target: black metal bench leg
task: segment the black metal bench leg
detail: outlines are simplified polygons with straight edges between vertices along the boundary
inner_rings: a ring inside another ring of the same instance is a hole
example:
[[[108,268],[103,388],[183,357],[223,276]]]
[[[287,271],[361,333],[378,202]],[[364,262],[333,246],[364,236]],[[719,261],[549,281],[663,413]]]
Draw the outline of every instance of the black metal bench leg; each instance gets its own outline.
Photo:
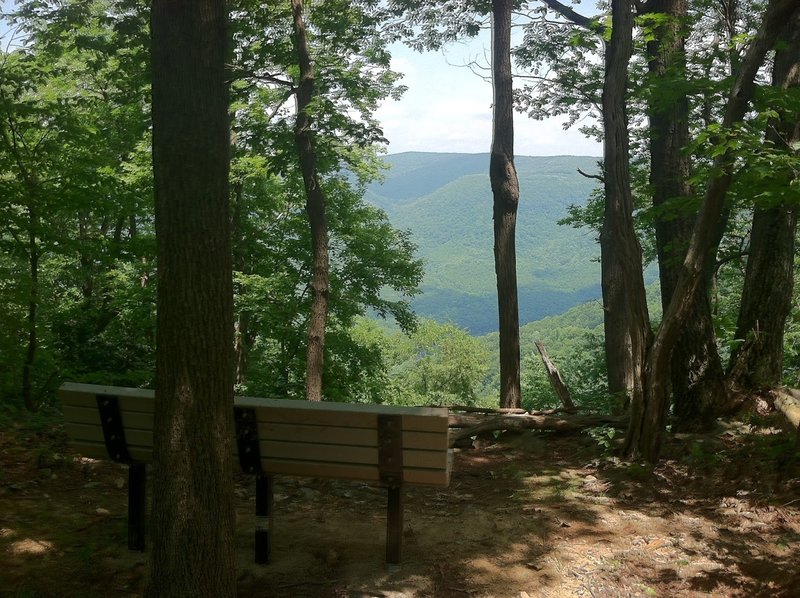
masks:
[[[390,566],[399,566],[401,560],[403,525],[403,513],[404,509],[402,488],[399,486],[389,486],[388,491],[386,562]]]
[[[256,479],[256,519],[255,542],[255,564],[265,564],[269,563],[271,544],[271,537],[273,514],[273,504],[274,498],[273,494],[274,480],[273,476],[269,475],[258,475]]]
[[[128,548],[132,551],[144,551],[145,547],[146,490],[146,464],[133,463],[129,465],[128,496]]]

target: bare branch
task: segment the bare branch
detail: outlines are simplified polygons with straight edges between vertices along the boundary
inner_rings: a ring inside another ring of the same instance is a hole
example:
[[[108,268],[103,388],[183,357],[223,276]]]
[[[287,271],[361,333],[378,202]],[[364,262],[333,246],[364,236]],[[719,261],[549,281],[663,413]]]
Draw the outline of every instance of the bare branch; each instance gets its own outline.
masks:
[[[589,174],[583,171],[579,168],[577,170],[578,173],[586,178],[593,179],[595,179],[601,182],[604,182],[604,178],[602,175],[596,174]]]

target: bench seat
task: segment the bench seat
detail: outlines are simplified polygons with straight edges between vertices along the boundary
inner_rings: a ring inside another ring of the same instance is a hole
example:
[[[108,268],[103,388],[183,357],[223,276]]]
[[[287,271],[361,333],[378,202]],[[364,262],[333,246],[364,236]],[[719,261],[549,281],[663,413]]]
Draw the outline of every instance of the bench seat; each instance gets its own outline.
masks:
[[[244,472],[261,476],[256,491],[269,494],[257,499],[257,508],[272,516],[272,475],[334,478],[380,484],[389,488],[387,543],[387,562],[399,562],[402,530],[402,485],[449,486],[452,456],[448,443],[448,410],[443,408],[389,406],[365,404],[324,403],[236,396],[233,405],[237,439],[234,454]],[[131,479],[131,486],[144,486],[145,465],[152,463],[153,447],[154,392],[150,390],[83,384],[66,382],[59,391],[71,447],[83,456],[127,463],[141,480]],[[143,519],[143,499],[129,496],[129,510],[133,501],[140,501]],[[143,547],[143,521],[137,534]],[[256,557],[262,561],[268,558],[268,554]]]

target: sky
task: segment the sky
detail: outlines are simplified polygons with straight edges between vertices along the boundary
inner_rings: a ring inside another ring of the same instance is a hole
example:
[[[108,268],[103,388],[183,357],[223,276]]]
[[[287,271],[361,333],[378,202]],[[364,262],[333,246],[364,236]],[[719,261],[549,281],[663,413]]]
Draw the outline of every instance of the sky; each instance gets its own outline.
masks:
[[[463,65],[476,58],[485,63],[484,50],[489,44],[488,35],[469,44],[454,44],[442,52],[417,53],[399,44],[393,46],[392,68],[404,74],[402,82],[408,89],[400,101],[387,100],[375,115],[383,125],[384,135],[390,141],[388,152],[393,154],[409,151],[488,153],[491,144],[492,100],[492,85]],[[515,154],[520,155],[542,156],[553,155],[583,155],[600,156],[602,152],[600,144],[583,136],[576,128],[564,130],[562,126],[564,118],[536,121],[523,114],[515,113]]]

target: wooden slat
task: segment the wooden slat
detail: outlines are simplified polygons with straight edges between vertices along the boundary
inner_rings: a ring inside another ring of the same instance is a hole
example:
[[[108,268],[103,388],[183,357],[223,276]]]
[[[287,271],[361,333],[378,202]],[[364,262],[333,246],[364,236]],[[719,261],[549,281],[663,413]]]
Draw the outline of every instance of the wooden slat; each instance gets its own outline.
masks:
[[[99,394],[109,395],[121,397],[140,398],[148,398],[152,399],[154,396],[154,391],[149,389],[145,389],[88,384],[69,382],[64,382],[59,389],[59,393],[63,393],[73,395],[89,395],[93,396]]]
[[[80,407],[65,405],[63,409],[65,421],[68,423],[89,424],[101,426],[99,412],[96,406],[90,407]],[[121,415],[126,430],[130,429],[145,430],[152,430],[154,418],[153,413],[129,412],[123,411]]]
[[[313,425],[330,425],[348,427],[377,428],[377,415],[403,415],[403,430],[410,430],[446,433],[448,425],[448,410],[443,408],[415,407],[396,407],[380,405],[318,402],[293,400],[268,399],[248,397],[237,397],[235,405],[256,407],[258,422],[291,423],[303,423]]]
[[[324,444],[360,446],[377,446],[378,438],[377,430],[364,428],[352,428],[333,426],[323,426],[299,424],[271,423],[260,423],[258,427],[259,438],[266,440],[319,443]],[[426,450],[446,450],[448,446],[447,435],[442,433],[405,431],[402,440],[404,448]]]
[[[392,415],[406,415],[410,414],[428,417],[447,417],[447,408],[429,407],[404,407],[359,403],[316,402],[301,400],[273,399],[253,397],[244,397],[236,396],[236,405],[258,407],[278,407],[284,409],[289,405],[294,409],[311,412],[317,411],[347,413],[365,413]]]
[[[331,445],[307,443],[284,442],[265,440],[259,443],[262,459],[277,459],[289,461],[311,461],[327,463],[378,465],[378,448],[340,445]],[[447,465],[447,451],[431,451],[403,450],[403,463],[405,468],[436,468],[445,469]]]
[[[123,394],[113,394],[118,390],[129,390],[127,389],[118,389],[114,387],[101,387],[97,386],[98,392],[93,392],[89,393],[81,391],[64,390],[63,387],[59,390],[58,395],[64,406],[86,407],[87,408],[96,407],[96,396],[99,394],[105,394],[118,397],[118,403],[121,411],[153,413],[154,408],[154,399],[152,395],[152,391],[147,391],[152,396],[131,396]]]
[[[403,447],[407,449],[432,450],[445,451],[449,449],[448,436],[448,431],[437,432],[403,431]]]
[[[377,446],[377,431],[365,428],[352,428],[336,426],[309,425],[288,423],[264,422],[258,424],[258,434],[260,439],[267,440],[302,442],[316,442],[335,445],[370,446]]]
[[[256,415],[259,423],[280,423],[287,424],[302,423],[308,425],[331,426],[373,429],[377,428],[378,413],[366,410],[362,411],[350,411],[315,409],[316,410],[298,409],[293,404],[299,401],[283,401],[290,404],[282,407],[256,408]],[[417,431],[446,433],[448,426],[448,416],[402,415],[402,430],[407,431]]]
[[[295,461],[287,461],[276,459],[262,459],[262,467],[266,473],[292,476],[342,479],[378,483],[380,478],[378,468],[364,465],[350,465]],[[410,468],[403,471],[404,483],[414,485],[445,486],[449,484],[449,472],[442,470],[412,469]]]
[[[404,468],[416,468],[439,469],[443,470],[448,468],[449,463],[447,450],[441,451],[426,451],[403,449],[403,456]]]
[[[87,407],[78,407],[70,405],[64,405],[63,410],[64,418],[67,423],[72,423],[89,424],[101,426],[100,416],[96,404],[93,408]]]
[[[286,460],[333,462],[347,464],[357,464],[378,465],[377,447],[364,447],[340,445],[326,445],[302,443],[270,441],[266,440],[259,443],[262,458],[275,458]]]

